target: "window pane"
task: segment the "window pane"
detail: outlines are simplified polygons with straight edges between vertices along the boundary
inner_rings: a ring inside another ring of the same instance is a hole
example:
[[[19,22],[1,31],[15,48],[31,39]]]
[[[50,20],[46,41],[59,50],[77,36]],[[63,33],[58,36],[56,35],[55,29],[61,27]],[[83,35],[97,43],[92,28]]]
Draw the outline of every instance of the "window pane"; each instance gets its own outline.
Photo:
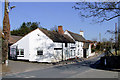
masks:
[[[21,55],[24,55],[24,51],[25,50],[21,49]]]
[[[43,50],[38,50],[37,53],[37,55],[43,55]]]
[[[16,52],[17,54],[18,55],[19,55],[19,51],[18,48]]]

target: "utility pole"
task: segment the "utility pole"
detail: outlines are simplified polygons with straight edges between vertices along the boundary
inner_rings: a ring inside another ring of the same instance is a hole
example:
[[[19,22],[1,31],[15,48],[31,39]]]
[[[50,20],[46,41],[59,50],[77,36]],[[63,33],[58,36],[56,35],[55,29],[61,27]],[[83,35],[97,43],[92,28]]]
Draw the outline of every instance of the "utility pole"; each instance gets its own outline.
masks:
[[[101,43],[101,33],[99,33],[99,39]]]
[[[7,65],[8,65],[8,42],[10,35],[10,27],[9,14],[9,10],[8,6],[9,8],[9,4],[8,0],[5,0],[5,4],[4,13],[3,26],[4,39],[2,45],[2,62]]]
[[[117,27],[117,23],[115,23],[115,54],[117,55],[118,42],[118,34]]]
[[[101,50],[101,33],[99,33],[99,37],[100,43],[100,52]]]
[[[120,51],[120,17],[119,15],[118,18],[118,48]],[[118,3],[118,8],[120,8],[120,3]],[[120,15],[120,11],[117,13]]]

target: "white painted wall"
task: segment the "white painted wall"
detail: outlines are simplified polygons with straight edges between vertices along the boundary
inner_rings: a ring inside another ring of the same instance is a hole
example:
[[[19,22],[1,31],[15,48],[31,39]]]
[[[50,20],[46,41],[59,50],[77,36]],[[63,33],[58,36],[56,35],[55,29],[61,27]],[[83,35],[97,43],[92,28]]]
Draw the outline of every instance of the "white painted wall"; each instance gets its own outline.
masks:
[[[29,60],[29,34],[25,36],[21,39],[12,45],[11,44],[10,48],[14,48],[14,46],[18,46],[18,49],[24,49],[24,57],[17,57],[17,59],[20,59]]]
[[[89,44],[89,47],[87,51],[88,57],[93,56],[91,53],[91,44]]]
[[[75,42],[74,46],[76,47],[75,50],[75,56],[70,57],[72,58],[76,57],[76,56],[80,58],[83,57],[83,44],[85,43],[81,42],[75,41],[73,37],[67,32],[69,31],[65,31],[64,34],[65,34],[72,38]]]
[[[51,62],[51,58],[54,52],[54,46],[56,45],[54,45],[52,40],[41,31],[38,29],[37,29],[32,33],[30,34],[29,49],[30,53],[30,57],[29,61],[33,61],[44,62]],[[37,55],[37,50],[43,50],[43,55]]]

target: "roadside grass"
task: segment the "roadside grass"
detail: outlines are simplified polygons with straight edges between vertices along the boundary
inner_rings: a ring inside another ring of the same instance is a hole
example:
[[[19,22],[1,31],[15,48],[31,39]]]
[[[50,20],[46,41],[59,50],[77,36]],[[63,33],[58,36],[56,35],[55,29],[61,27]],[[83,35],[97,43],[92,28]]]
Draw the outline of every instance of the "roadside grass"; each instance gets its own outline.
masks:
[[[117,55],[116,55],[114,50],[113,55],[120,56],[120,49],[118,52],[117,50]]]
[[[120,49],[118,52],[118,56],[120,56]]]
[[[101,54],[105,52],[104,51],[100,51],[96,50],[95,53]]]

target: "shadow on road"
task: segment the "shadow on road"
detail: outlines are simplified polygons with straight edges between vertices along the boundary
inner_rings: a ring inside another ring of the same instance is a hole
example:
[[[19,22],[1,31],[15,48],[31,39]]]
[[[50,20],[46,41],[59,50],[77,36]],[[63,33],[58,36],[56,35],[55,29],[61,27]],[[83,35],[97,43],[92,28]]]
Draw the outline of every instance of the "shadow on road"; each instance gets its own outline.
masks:
[[[101,65],[101,61],[99,60],[97,61],[93,64],[90,65],[91,68],[95,69],[104,70],[111,71],[120,72],[120,68],[112,68]]]

